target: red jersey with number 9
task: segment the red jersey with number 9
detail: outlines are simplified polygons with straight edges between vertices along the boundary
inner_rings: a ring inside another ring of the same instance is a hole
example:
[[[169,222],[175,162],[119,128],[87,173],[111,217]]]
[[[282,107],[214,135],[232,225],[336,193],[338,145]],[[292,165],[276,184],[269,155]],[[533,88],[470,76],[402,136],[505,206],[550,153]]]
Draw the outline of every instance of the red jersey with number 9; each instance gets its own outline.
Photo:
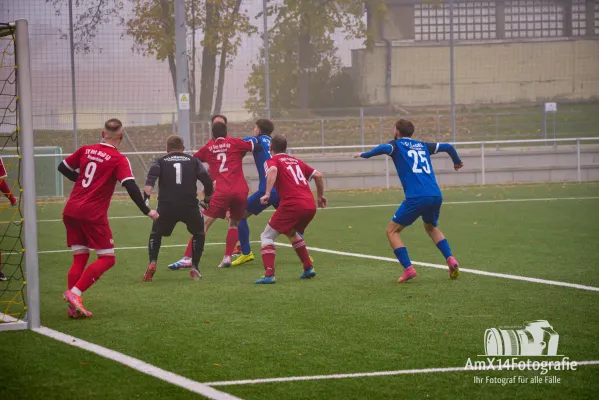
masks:
[[[121,183],[134,178],[129,160],[113,146],[105,143],[101,143],[82,147],[63,161],[66,167],[74,171],[79,169],[79,176],[62,213],[71,217],[93,221],[107,219],[107,214],[117,181]]]
[[[276,181],[274,186],[278,194],[280,201],[280,207],[307,210],[316,210],[316,205],[312,191],[309,184],[316,170],[306,164],[302,161],[286,154],[282,153],[275,155],[265,163],[266,175],[270,167],[276,167],[278,172]]]
[[[215,186],[215,194],[226,193],[248,193],[249,189],[244,174],[242,164],[243,158],[247,152],[253,151],[254,143],[227,136],[223,138],[211,139],[197,152],[193,156],[208,164],[209,168],[209,174]]]

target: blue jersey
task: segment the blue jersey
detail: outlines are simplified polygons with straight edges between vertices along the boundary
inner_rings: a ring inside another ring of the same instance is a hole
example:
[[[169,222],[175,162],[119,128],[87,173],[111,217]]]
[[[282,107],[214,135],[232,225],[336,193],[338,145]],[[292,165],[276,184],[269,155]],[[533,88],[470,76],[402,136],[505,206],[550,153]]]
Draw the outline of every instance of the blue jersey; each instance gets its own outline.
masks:
[[[266,188],[266,181],[265,170],[264,166],[267,160],[271,158],[270,151],[271,137],[267,135],[261,135],[257,137],[255,136],[248,136],[242,140],[251,141],[256,144],[259,143],[262,145],[262,150],[253,153],[254,160],[256,165],[259,177],[259,191],[265,192]]]
[[[431,162],[430,155],[439,151],[443,151],[449,153],[455,165],[461,162],[453,146],[448,144],[426,143],[407,138],[400,138],[385,144],[380,145],[368,152],[361,154],[362,158],[369,158],[376,155],[386,154],[392,158],[404,191],[406,199],[421,197],[430,197],[441,196],[441,192],[436,180]]]

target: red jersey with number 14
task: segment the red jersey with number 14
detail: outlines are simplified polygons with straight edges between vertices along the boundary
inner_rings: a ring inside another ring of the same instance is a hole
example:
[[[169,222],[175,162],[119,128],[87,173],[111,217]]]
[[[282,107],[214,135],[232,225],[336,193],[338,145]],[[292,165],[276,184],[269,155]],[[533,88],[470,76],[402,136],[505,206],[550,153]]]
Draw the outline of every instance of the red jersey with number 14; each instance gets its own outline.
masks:
[[[200,160],[208,164],[209,168],[209,174],[215,185],[215,194],[224,193],[247,193],[249,188],[245,179],[242,166],[243,158],[247,152],[253,151],[254,143],[231,137],[227,135],[226,137],[209,140],[204,147],[193,155]]]
[[[79,169],[79,176],[63,211],[64,215],[80,219],[91,220],[99,220],[107,218],[107,213],[117,180],[120,184],[130,179],[134,179],[129,160],[113,146],[105,143],[101,143],[82,147],[63,161],[66,167],[74,171]]]
[[[265,163],[266,174],[268,174],[268,169],[272,167],[276,167],[278,172],[276,181],[274,186],[280,198],[280,207],[307,210],[316,210],[316,205],[312,191],[309,184],[316,170],[306,164],[302,161],[286,154],[281,153],[275,155]]]

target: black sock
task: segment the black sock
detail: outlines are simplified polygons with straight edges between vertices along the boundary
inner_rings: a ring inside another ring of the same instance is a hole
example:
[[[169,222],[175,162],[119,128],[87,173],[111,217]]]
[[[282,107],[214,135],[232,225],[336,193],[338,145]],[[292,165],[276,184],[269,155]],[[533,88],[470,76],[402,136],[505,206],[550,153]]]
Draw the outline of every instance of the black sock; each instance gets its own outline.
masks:
[[[155,262],[157,261],[161,245],[161,242],[162,236],[161,236],[154,232],[151,232],[149,239],[148,250],[149,248],[149,255],[150,263]]]
[[[201,234],[194,234],[192,240],[192,267],[197,269],[204,249],[205,239],[205,235]]]

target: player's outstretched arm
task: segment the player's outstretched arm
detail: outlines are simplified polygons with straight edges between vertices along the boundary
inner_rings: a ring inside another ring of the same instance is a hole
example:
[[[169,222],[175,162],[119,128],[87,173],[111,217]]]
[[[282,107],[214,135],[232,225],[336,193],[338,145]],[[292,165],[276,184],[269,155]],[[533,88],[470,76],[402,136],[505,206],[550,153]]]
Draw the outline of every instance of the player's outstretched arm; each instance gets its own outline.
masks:
[[[146,204],[142,197],[140,189],[132,178],[122,183],[126,189],[130,197],[133,201],[138,207],[143,214],[148,216],[154,220],[158,219],[158,214],[155,210],[151,210]]]
[[[248,136],[241,139],[247,142],[251,142],[253,144],[252,151],[253,153],[257,153],[263,151],[263,147],[259,140],[254,136]]]
[[[59,172],[68,179],[73,182],[77,181],[79,175],[77,171],[71,169],[63,162],[59,163],[58,170]]]
[[[388,143],[383,144],[379,145],[378,146],[367,152],[355,154],[353,158],[363,158],[367,159],[373,157],[373,156],[384,155],[390,155],[392,154],[394,149],[392,145]]]
[[[327,201],[324,195],[324,179],[323,175],[319,171],[315,171],[313,174],[312,178],[315,182],[317,190],[317,196],[318,206],[321,208],[326,208],[327,205]]]
[[[448,154],[451,158],[454,164],[454,168],[456,171],[463,167],[463,163],[458,154],[454,146],[448,143],[426,143],[430,154],[435,154],[439,152],[444,152]]]

